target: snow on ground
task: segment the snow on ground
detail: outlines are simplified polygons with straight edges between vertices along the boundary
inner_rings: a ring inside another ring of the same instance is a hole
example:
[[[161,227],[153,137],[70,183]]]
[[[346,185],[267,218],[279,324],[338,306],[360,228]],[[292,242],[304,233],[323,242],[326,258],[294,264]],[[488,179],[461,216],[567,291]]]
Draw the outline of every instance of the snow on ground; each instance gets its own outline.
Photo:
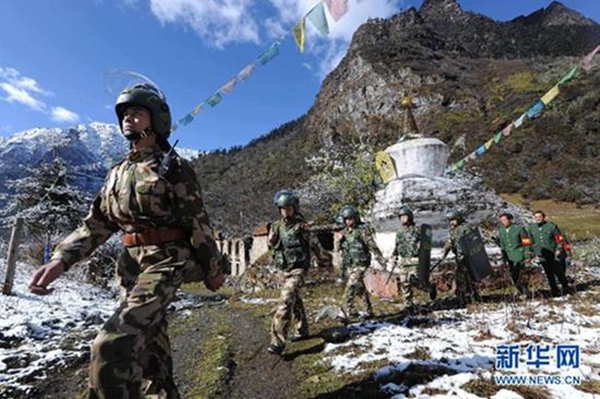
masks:
[[[428,391],[445,392],[441,397],[453,395],[463,398],[478,398],[460,387],[473,379],[490,379],[501,373],[558,375],[565,376],[580,376],[582,380],[600,380],[600,306],[598,293],[582,292],[574,296],[549,300],[539,300],[515,303],[483,304],[460,310],[437,311],[425,316],[409,316],[397,324],[386,322],[373,322],[350,325],[353,339],[342,344],[326,344],[325,359],[339,373],[361,374],[374,365],[379,368],[372,376],[377,380],[382,380],[380,389],[394,398],[413,397],[429,397]],[[416,365],[448,370],[448,374],[441,375],[427,383],[410,387],[403,385],[401,373]],[[495,370],[497,345],[509,345],[520,344],[520,361],[518,370]],[[580,345],[580,368],[556,368],[554,353],[557,344]],[[549,366],[542,365],[539,369],[526,364],[528,343],[539,343],[551,345],[552,360]],[[566,383],[546,386],[552,398],[592,398],[592,394],[587,394]],[[521,397],[507,388],[494,395],[495,399]],[[391,382],[396,374],[401,375]]]
[[[27,393],[31,388],[31,383],[36,379],[43,379],[56,368],[62,366],[89,353],[89,340],[78,338],[91,336],[113,312],[117,304],[116,299],[108,292],[88,284],[62,277],[53,284],[54,292],[46,296],[40,296],[30,293],[26,287],[34,268],[19,262],[11,296],[0,295],[0,313],[2,317],[0,321],[0,397],[9,392],[14,395],[18,392]],[[5,263],[0,260],[0,275],[4,280],[5,270]]]
[[[252,304],[256,305],[263,304],[275,303],[280,299],[276,298],[251,298],[244,296],[240,297],[240,299],[243,303]]]

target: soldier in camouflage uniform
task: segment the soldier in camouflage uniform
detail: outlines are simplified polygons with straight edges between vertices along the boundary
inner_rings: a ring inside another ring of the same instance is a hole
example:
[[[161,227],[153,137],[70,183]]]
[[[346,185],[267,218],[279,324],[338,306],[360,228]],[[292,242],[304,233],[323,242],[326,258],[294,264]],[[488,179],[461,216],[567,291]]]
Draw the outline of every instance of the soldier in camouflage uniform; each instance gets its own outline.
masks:
[[[404,302],[404,307],[414,307],[413,294],[413,287],[417,287],[427,289],[433,301],[437,295],[436,286],[432,284],[425,286],[418,279],[419,254],[421,230],[414,222],[414,215],[411,209],[404,205],[400,210],[399,215],[401,219],[401,229],[396,233],[395,246],[391,258],[392,264],[396,265],[399,256],[401,260],[401,268],[399,286]]]
[[[529,236],[531,237],[535,254],[542,265],[546,274],[551,291],[553,296],[560,296],[561,292],[557,285],[556,279],[558,279],[562,286],[563,294],[571,293],[572,290],[565,275],[565,270],[560,261],[561,257],[567,258],[571,257],[570,249],[560,230],[556,224],[546,221],[545,213],[541,211],[537,211],[533,214],[537,222],[529,224],[528,228]]]
[[[460,307],[472,302],[472,300],[479,301],[481,300],[469,268],[465,260],[465,256],[460,244],[460,238],[472,228],[465,223],[464,217],[459,211],[451,210],[447,212],[446,217],[450,224],[451,230],[442,251],[442,260],[446,258],[450,251],[454,252],[456,262],[455,281],[456,287],[455,294],[458,300]]]
[[[499,218],[502,225],[498,230],[498,243],[501,249],[504,261],[508,264],[512,279],[515,286],[522,295],[527,295],[527,290],[526,285],[521,280],[521,273],[525,262],[529,261],[533,255],[531,251],[531,241],[525,227],[513,224],[513,216],[509,213],[502,213]]]
[[[347,321],[349,317],[357,317],[358,315],[354,306],[354,300],[357,295],[365,301],[367,317],[372,317],[373,311],[369,295],[364,283],[364,275],[371,262],[371,252],[373,252],[377,260],[381,265],[385,265],[385,260],[380,250],[377,246],[373,238],[373,231],[367,226],[361,222],[358,211],[352,206],[346,205],[341,209],[340,214],[344,221],[345,227],[340,234],[340,245],[342,252],[342,262],[348,273],[348,277],[343,298],[345,318],[341,321]]]
[[[272,321],[271,330],[271,342],[267,349],[271,353],[279,355],[283,352],[288,337],[288,333],[293,317],[295,320],[294,331],[290,339],[294,341],[308,335],[308,324],[300,292],[310,266],[310,238],[307,229],[307,224],[299,211],[299,200],[296,195],[288,191],[280,191],[275,195],[274,202],[280,211],[281,218],[272,225],[268,238],[269,246],[273,249],[275,266],[284,272],[284,283],[277,309]]]
[[[171,120],[169,108],[161,92],[150,84],[138,84],[123,91],[117,100],[116,111],[123,133],[130,142],[131,150],[125,160],[111,169],[103,186],[93,202],[89,213],[81,226],[59,244],[50,262],[36,271],[29,285],[31,291],[38,294],[49,294],[47,286],[63,272],[87,257],[113,234],[122,230],[122,239],[125,249],[117,264],[117,275],[123,290],[122,301],[115,313],[104,325],[92,345],[90,370],[89,397],[107,399],[139,398],[143,395],[160,394],[170,398],[180,398],[173,380],[171,355],[167,329],[166,310],[185,276],[192,275],[203,279],[209,289],[216,290],[222,285],[221,260],[213,238],[208,216],[204,209],[200,188],[192,167],[173,151],[166,153],[170,148],[168,141]],[[143,379],[147,380],[145,391],[141,392]]]

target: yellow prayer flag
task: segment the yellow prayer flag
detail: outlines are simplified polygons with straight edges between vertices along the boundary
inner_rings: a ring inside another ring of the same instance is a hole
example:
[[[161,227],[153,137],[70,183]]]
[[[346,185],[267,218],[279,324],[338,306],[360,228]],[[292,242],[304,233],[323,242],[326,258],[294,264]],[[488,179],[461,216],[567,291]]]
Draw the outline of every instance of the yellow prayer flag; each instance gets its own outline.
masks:
[[[552,101],[559,93],[559,89],[558,85],[556,85],[544,95],[541,99],[542,102],[546,105]]]
[[[300,51],[302,54],[305,50],[305,23],[306,19],[302,17],[302,19],[293,29],[293,35]]]
[[[387,183],[397,177],[394,163],[392,159],[388,154],[383,151],[377,153],[375,158],[376,166],[384,183],[388,184]]]

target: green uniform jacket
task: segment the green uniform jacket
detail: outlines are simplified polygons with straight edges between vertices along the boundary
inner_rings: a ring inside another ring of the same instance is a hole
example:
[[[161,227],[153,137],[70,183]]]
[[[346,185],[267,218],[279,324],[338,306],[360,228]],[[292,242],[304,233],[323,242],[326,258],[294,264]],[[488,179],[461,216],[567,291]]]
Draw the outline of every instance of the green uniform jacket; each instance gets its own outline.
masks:
[[[530,241],[526,229],[522,226],[514,224],[507,228],[503,226],[498,229],[499,245],[501,249],[508,259],[513,262],[522,262],[531,257],[529,249],[529,245],[525,245]]]
[[[310,239],[309,234],[306,229],[306,223],[301,216],[296,216],[289,220],[280,219],[273,224],[272,229],[273,237],[272,246],[274,250],[274,260],[276,267],[282,270],[303,269],[308,269],[310,266]]]
[[[404,258],[414,258],[419,256],[420,237],[421,229],[413,223],[407,226],[402,226],[396,235],[394,250],[392,254],[392,258],[397,258],[397,256]]]
[[[342,237],[340,241],[340,245],[342,250],[342,259],[344,266],[348,268],[359,267],[369,267],[371,260],[371,251],[374,253],[380,263],[383,263],[383,257],[373,238],[373,234],[370,228],[362,224],[354,228],[346,227],[342,232]]]
[[[541,256],[544,249],[553,253],[558,249],[561,249],[557,242],[562,235],[557,225],[551,222],[545,222],[540,225],[533,223],[529,224],[528,229],[529,236],[531,237],[534,250],[536,255]]]
[[[189,244],[195,252],[196,258],[210,278],[221,272],[221,260],[209,220],[202,201],[201,190],[193,170],[187,161],[177,156],[173,160],[167,173],[163,176],[158,173],[161,162],[165,155],[158,145],[130,152],[124,161],[109,170],[104,186],[97,195],[83,224],[58,245],[51,259],[62,261],[69,267],[87,257],[113,234],[120,230],[126,232],[137,232],[147,229],[166,229],[181,228],[189,233]]]

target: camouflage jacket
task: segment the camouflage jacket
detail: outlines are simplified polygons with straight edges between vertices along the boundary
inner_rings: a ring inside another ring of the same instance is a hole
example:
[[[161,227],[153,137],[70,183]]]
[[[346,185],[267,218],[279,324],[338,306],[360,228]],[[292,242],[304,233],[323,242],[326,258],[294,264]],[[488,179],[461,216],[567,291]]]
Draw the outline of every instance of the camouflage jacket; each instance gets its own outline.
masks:
[[[471,230],[473,227],[466,224],[461,224],[451,230],[442,250],[443,256],[444,258],[451,251],[453,252],[456,258],[457,262],[462,262],[465,257],[463,250],[460,244],[460,240],[464,234]]]
[[[269,237],[269,243],[274,251],[274,260],[276,267],[282,270],[303,269],[308,269],[310,266],[310,239],[308,231],[306,229],[307,225],[302,217],[296,216],[289,220],[281,219],[277,221],[272,225]]]
[[[124,160],[109,171],[104,185],[93,201],[89,212],[82,225],[61,242],[52,256],[52,260],[61,260],[69,267],[87,257],[114,233],[120,230],[129,233],[152,229],[163,230],[176,228],[185,230],[189,233],[190,243],[200,264],[210,278],[220,273],[220,259],[208,217],[203,204],[200,187],[193,170],[187,161],[179,157],[175,156],[165,176],[158,175],[158,169],[165,154],[157,145],[130,152]]]
[[[374,253],[379,263],[384,263],[383,256],[374,239],[372,230],[365,225],[360,224],[355,228],[346,227],[342,232],[342,236],[340,241],[340,245],[342,250],[342,261],[344,266],[348,268],[357,267],[369,267],[371,260],[371,252]]]
[[[413,258],[419,256],[420,234],[420,228],[414,224],[406,226],[402,226],[396,235],[395,246],[391,257],[396,260],[399,255],[402,258]]]

